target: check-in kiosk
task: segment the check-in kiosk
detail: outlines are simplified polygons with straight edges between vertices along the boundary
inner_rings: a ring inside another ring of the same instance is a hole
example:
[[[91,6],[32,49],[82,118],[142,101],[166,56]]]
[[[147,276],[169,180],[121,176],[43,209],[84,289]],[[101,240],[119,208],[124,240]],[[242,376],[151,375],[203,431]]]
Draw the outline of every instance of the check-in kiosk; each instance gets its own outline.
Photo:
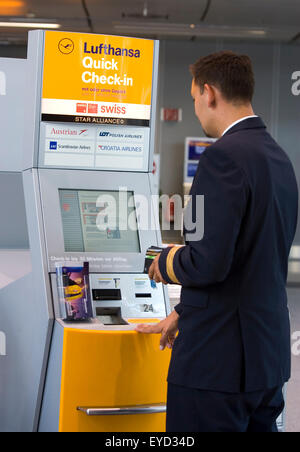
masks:
[[[169,351],[160,352],[158,335],[139,335],[134,330],[137,323],[154,322],[166,316],[170,310],[166,292],[162,285],[153,283],[143,272],[147,247],[161,244],[156,199],[152,200],[152,177],[158,58],[158,42],[150,40],[70,33],[34,31],[29,34],[28,56],[22,76],[26,80],[24,97],[25,131],[22,143],[22,175],[32,268],[32,272],[0,290],[0,330],[6,334],[6,356],[1,357],[0,431],[165,431],[166,375],[170,357]],[[58,264],[79,265],[89,262],[91,293],[94,318],[85,322],[65,322],[58,294],[56,271]]]
[[[205,137],[186,137],[185,142],[184,164],[183,185],[183,191],[184,195],[188,196],[198,167],[200,157],[203,152],[211,145],[217,140]]]

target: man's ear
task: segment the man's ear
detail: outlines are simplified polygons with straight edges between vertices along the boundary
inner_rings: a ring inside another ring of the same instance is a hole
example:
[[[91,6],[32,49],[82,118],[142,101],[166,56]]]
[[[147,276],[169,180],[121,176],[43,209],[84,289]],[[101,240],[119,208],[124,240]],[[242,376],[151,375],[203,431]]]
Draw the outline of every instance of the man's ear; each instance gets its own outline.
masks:
[[[204,86],[204,93],[206,97],[208,107],[210,108],[214,108],[216,105],[216,92],[215,88],[212,85],[206,84]]]

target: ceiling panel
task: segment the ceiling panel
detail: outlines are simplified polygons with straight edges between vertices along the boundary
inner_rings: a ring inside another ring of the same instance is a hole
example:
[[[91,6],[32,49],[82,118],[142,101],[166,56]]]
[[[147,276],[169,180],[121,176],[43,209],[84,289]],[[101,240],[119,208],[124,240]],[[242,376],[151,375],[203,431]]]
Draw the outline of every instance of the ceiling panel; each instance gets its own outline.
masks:
[[[169,16],[169,21],[175,23],[200,23],[202,17],[208,4],[210,4],[206,18],[205,23],[210,24],[237,25],[236,26],[246,25],[249,26],[267,25],[276,26],[300,26],[300,4],[299,0],[210,0],[163,0],[117,0],[87,0],[87,3],[93,17],[96,22],[105,19],[117,19],[122,17],[122,13],[131,14],[142,14],[145,3],[148,5],[148,12],[149,16],[154,15]]]
[[[150,21],[153,16],[161,17],[162,21],[167,15],[170,22],[176,22],[189,23],[200,20],[206,8],[207,0],[132,0],[99,0],[86,0],[95,21],[101,20],[104,17],[116,20],[122,18],[122,14],[128,15],[137,14],[141,16],[140,20],[143,20],[143,12],[146,4],[147,8],[147,15]]]
[[[290,28],[297,27],[300,29],[300,4],[299,0],[212,0],[209,12],[207,18],[207,22],[217,24],[226,24],[251,26],[268,26],[281,28],[286,27]]]
[[[72,30],[82,32],[88,32],[89,29],[85,13],[82,7],[81,0],[53,0],[49,1],[45,0],[16,0],[23,4],[22,7],[22,13],[18,13],[7,16],[7,10],[5,5],[11,1],[14,2],[15,0],[0,0],[0,21],[11,21],[24,19],[24,21],[31,22],[45,22],[60,23],[63,30]],[[12,43],[13,44],[20,44],[27,41],[27,37],[28,29],[17,28],[15,29],[3,27],[0,27],[0,44]]]
[[[300,0],[178,0],[87,0],[95,31],[100,33],[111,28],[113,33],[121,33],[123,29],[124,34],[149,35],[168,38],[174,37],[185,38],[198,37],[205,37],[235,38],[233,37],[279,40],[288,41],[300,31]],[[147,16],[143,18],[143,11],[146,3],[147,7]],[[195,33],[188,27],[192,24],[196,25]],[[243,33],[243,28],[249,29],[248,33]],[[123,24],[128,25],[127,28],[119,26]],[[262,28],[266,33],[258,33]],[[204,14],[206,19],[202,20]],[[154,21],[153,16],[157,17]]]
[[[81,0],[25,0],[28,8],[28,12],[35,13],[38,17],[51,18],[60,18],[64,19],[81,18],[83,19],[85,15],[82,7]],[[1,0],[0,1],[0,7],[1,5]]]
[[[92,29],[89,25],[83,5],[83,0],[0,0],[0,15],[3,21],[12,19],[16,16],[36,20],[41,19],[55,21],[61,24],[61,29],[68,31],[90,32],[132,35],[170,39],[213,38],[271,39],[273,40],[288,41],[300,32],[300,0],[147,0],[85,0],[92,24]],[[26,39],[27,30],[16,30],[0,28],[0,42],[12,39]]]

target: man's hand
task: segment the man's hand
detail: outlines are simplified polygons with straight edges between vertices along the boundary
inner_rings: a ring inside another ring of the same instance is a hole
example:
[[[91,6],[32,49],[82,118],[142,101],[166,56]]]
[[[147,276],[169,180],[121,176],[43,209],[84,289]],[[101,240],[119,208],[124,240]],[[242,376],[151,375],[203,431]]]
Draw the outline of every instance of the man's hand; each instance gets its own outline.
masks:
[[[149,273],[148,274],[150,279],[155,281],[157,283],[162,283],[165,285],[167,285],[168,284],[164,281],[159,268],[159,261],[160,255],[158,255],[153,262],[149,269]]]
[[[160,345],[160,349],[163,350],[167,347],[171,349],[173,346],[178,330],[178,322],[179,316],[176,311],[173,311],[166,319],[157,324],[153,325],[140,324],[136,327],[135,331],[146,334],[161,334]]]

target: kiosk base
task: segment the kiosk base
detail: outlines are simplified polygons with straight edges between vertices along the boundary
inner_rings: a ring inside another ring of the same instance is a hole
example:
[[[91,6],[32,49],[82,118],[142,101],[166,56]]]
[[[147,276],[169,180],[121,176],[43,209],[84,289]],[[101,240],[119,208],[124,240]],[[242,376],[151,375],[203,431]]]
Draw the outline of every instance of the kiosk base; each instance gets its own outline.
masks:
[[[138,432],[165,431],[165,410],[167,390],[167,374],[170,358],[170,350],[160,351],[159,343],[160,335],[143,335],[131,330],[116,330],[114,326],[99,330],[64,327],[56,321],[53,342],[54,346],[50,356],[39,431],[82,432]],[[59,370],[57,365],[60,357],[62,364]]]

